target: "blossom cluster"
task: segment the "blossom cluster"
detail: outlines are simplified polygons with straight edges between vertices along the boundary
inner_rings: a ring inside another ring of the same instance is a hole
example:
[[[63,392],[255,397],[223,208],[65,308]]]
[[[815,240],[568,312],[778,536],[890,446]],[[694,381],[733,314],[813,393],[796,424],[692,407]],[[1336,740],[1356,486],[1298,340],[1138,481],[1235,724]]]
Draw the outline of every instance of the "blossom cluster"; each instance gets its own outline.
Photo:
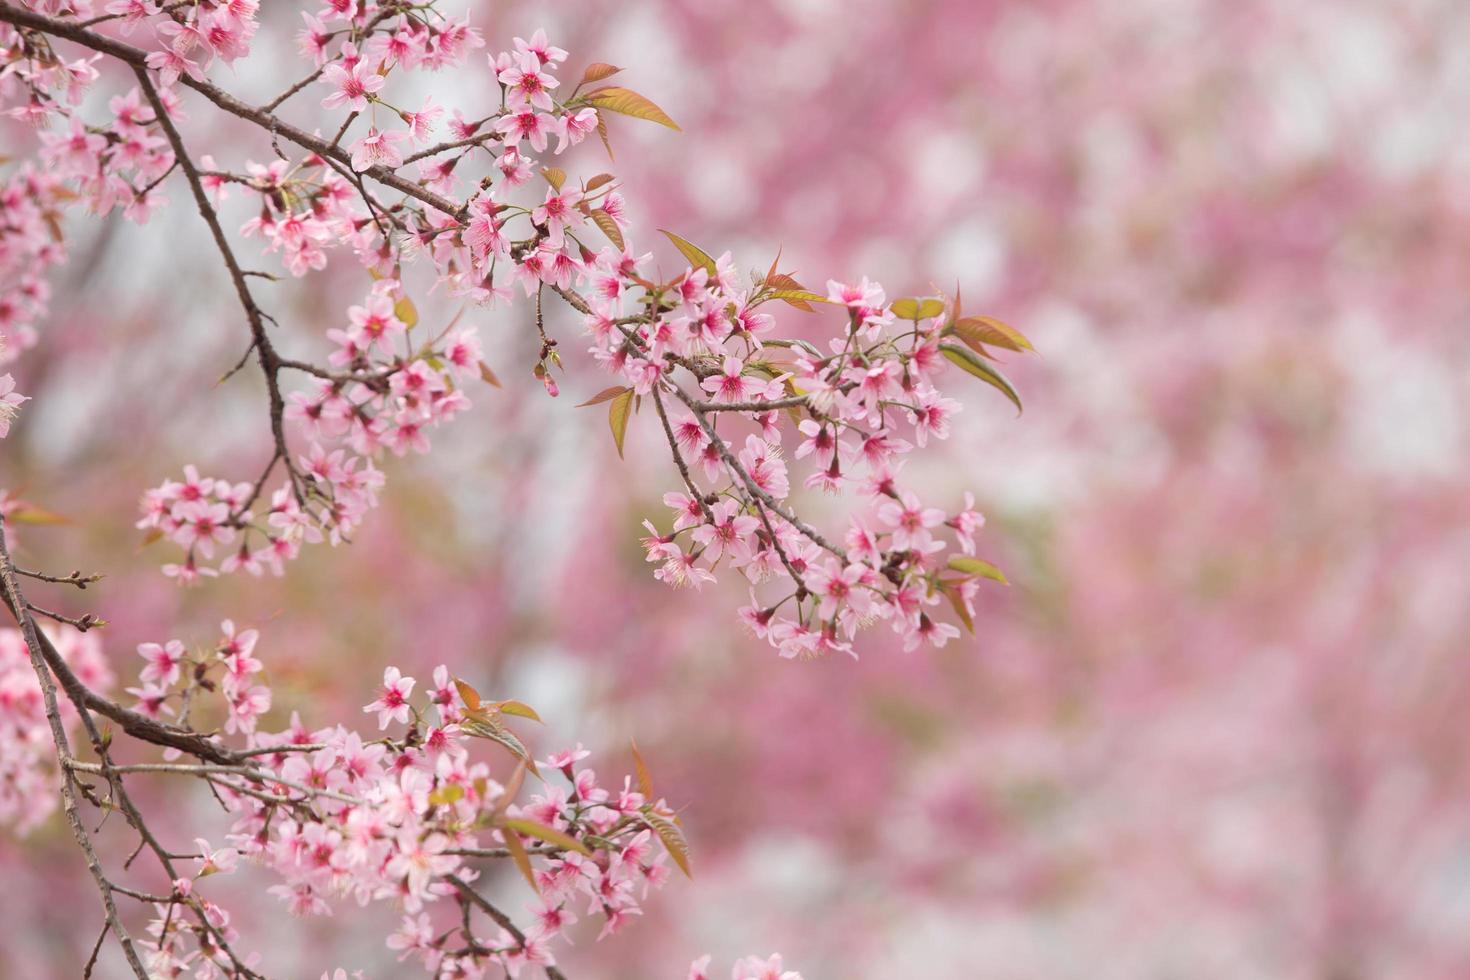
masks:
[[[55,750],[45,714],[42,691],[31,663],[25,641],[19,629],[0,630],[0,825],[13,826],[19,834],[27,832],[54,812],[58,798],[55,788],[58,778]],[[95,633],[83,633],[67,627],[46,629],[46,634],[73,673],[93,690],[106,692],[115,682]],[[64,699],[57,704],[64,727],[71,729],[77,721],[76,708]]]
[[[144,492],[139,528],[174,541],[185,550],[184,561],[165,564],[164,572],[185,582],[236,571],[282,574],[285,562],[297,557],[303,544],[330,541],[334,546],[348,537],[376,504],[385,478],[373,462],[385,449],[399,456],[429,450],[428,432],[470,405],[461,385],[479,371],[480,346],[474,329],[447,330],[414,350],[402,315],[414,321],[396,280],[380,279],[362,305],[348,309],[348,326],[327,332],[337,347],[329,360],[335,370],[319,372],[309,389],[290,393],[281,418],[310,448],[294,459],[277,455],[287,471],[287,481],[273,492],[261,515],[254,513],[264,481],[233,483],[224,478],[202,477],[193,465],[185,467],[183,480],[169,480]],[[215,546],[229,547],[216,565],[204,563],[215,556]]]
[[[51,290],[45,274],[48,268],[62,261],[65,255],[57,215],[70,195],[61,176],[26,163],[7,179],[0,179],[0,365],[5,365],[38,340],[34,323],[46,313]],[[7,437],[20,405],[29,398],[15,391],[16,382],[10,373],[0,374],[0,438]]]
[[[985,524],[969,496],[953,513],[926,505],[896,482],[906,454],[946,435],[959,403],[941,394],[935,385],[951,362],[942,343],[957,318],[955,308],[931,299],[904,322],[895,316],[881,287],[864,279],[857,287],[829,281],[827,297],[782,287],[774,272],[741,289],[728,253],[713,261],[695,251],[699,263],[664,287],[650,282],[639,273],[647,259],[605,250],[596,263],[593,310],[587,318],[595,356],[628,383],[626,391],[654,397],[686,488],[663,497],[675,514],[668,533],[647,522],[646,557],[659,565],[656,576],[674,586],[701,586],[721,562],[739,571],[752,586],[779,582],[780,594],[741,609],[742,621],[789,658],[853,652],[852,639],[862,627],[886,619],[910,649],[924,639],[938,647],[959,634],[956,626],[935,620],[927,610],[947,594],[968,622],[980,575],[991,568],[973,557],[975,533]],[[841,544],[832,543],[788,508],[797,465],[807,468],[802,487],[834,494],[853,492],[873,506],[852,516]],[[846,328],[829,340],[826,352],[808,343],[772,339],[776,319],[762,307],[776,299],[842,307]],[[680,369],[697,377],[700,394],[692,395],[671,379]],[[662,399],[677,400],[666,413]]]
[[[579,745],[535,763],[505,722],[505,716],[535,717],[534,711],[516,702],[480,703],[477,692],[438,666],[429,691],[415,699],[416,680],[388,667],[376,699],[364,708],[385,735],[366,737],[341,725],[311,730],[294,713],[287,729],[266,733],[258,723],[273,701],[254,653],[259,634],[226,621],[219,641],[208,651],[192,655],[180,641],[142,644],[140,685],[129,689],[142,713],[188,724],[222,698],[225,732],[237,736],[251,765],[203,772],[236,820],[223,848],[201,840],[195,877],[178,881],[150,929],[151,968],[167,976],[190,968],[206,976],[205,961],[225,970],[234,936],[228,912],[203,896],[197,879],[234,870],[240,857],[269,869],[281,879],[268,890],[298,915],[329,915],[340,900],[394,902],[406,913],[386,945],[433,976],[475,977],[517,973],[525,965],[555,965],[555,944],[580,917],[600,917],[604,937],[640,913],[643,897],[668,878],[668,852],[682,852],[683,842],[667,803],[625,778],[621,787],[604,787],[583,761],[591,754]],[[514,857],[535,890],[526,930],[495,923],[491,932],[475,932],[459,909],[480,873],[473,862],[488,857]],[[519,763],[508,783],[495,780],[489,762],[472,757],[473,738],[490,740],[508,749]],[[199,929],[171,911],[180,902],[198,908],[227,943],[199,942]],[[527,771],[547,774],[539,791],[519,804],[516,799]]]
[[[597,362],[625,382],[611,393],[620,448],[630,408],[652,396],[684,485],[665,499],[675,511],[672,529],[646,540],[659,577],[675,585],[701,585],[723,560],[755,586],[772,581],[782,587],[742,610],[746,623],[788,657],[848,651],[862,626],[886,620],[908,645],[945,642],[959,630],[931,613],[944,598],[968,625],[978,578],[1000,574],[973,557],[973,536],[984,521],[970,504],[946,510],[923,503],[897,483],[904,455],[946,435],[957,404],[936,387],[952,363],[1014,394],[980,358],[985,347],[963,332],[954,344],[958,302],[903,300],[891,305],[877,284],[829,282],[827,295],[812,293],[777,268],[743,285],[728,253],[717,260],[675,237],[690,267],[667,282],[652,277],[650,258],[631,249],[626,205],[611,173],[575,181],[537,156],[561,154],[596,131],[605,141],[607,113],[673,124],[656,105],[625,88],[598,85],[621,69],[594,63],[572,87],[558,77],[568,54],[540,33],[485,57],[500,98],[486,112],[425,102],[415,110],[394,103],[397,79],[462,62],[485,41],[469,24],[428,5],[332,3],[305,17],[297,46],[313,72],[268,106],[316,89],[333,144],[297,137],[306,155],[232,171],[213,160],[176,161],[145,101],[177,116],[177,84],[201,85],[211,61],[239,58],[255,32],[253,3],[158,10],[136,0],[121,0],[106,9],[122,30],[150,27],[156,98],[136,87],[112,100],[106,126],[86,125],[74,106],[98,73],[76,68],[59,94],[45,34],[16,30],[12,56],[37,83],[27,96],[26,118],[65,124],[42,135],[44,158],[99,212],[121,204],[144,219],[163,176],[180,164],[219,208],[237,185],[257,207],[240,228],[297,277],[325,267],[332,249],[348,249],[376,282],[329,332],[329,368],[276,355],[255,316],[254,345],[272,390],[275,456],[255,484],[215,478],[166,482],[144,495],[142,528],[180,544],[186,554],[164,568],[185,583],[217,572],[275,570],[306,542],[339,541],[360,524],[383,479],[373,460],[382,452],[426,451],[426,431],[469,405],[461,385],[477,370],[488,381],[473,331],[411,340],[418,316],[404,284],[416,264],[430,266],[435,289],[476,305],[534,295],[540,344],[533,372],[553,396],[564,360],[540,313],[543,294],[555,293],[584,315]],[[795,489],[852,494],[870,504],[830,540],[794,512]],[[775,336],[777,300],[810,312],[816,303],[843,309],[842,327],[823,346]],[[280,392],[282,373],[306,374],[307,391]],[[365,177],[404,195],[392,203],[369,190]],[[240,533],[241,545],[215,565],[204,563]],[[264,486],[279,461],[287,480],[272,492]],[[270,501],[263,522],[252,511],[259,498]],[[789,468],[804,459],[797,488]],[[416,182],[397,176],[415,164]],[[442,124],[449,139],[431,142]]]
[[[58,218],[71,196],[63,176],[25,163],[7,178],[0,179],[0,365],[7,363],[35,344],[37,335],[34,324],[48,311],[50,288],[46,275],[48,269],[64,260],[65,252]]]

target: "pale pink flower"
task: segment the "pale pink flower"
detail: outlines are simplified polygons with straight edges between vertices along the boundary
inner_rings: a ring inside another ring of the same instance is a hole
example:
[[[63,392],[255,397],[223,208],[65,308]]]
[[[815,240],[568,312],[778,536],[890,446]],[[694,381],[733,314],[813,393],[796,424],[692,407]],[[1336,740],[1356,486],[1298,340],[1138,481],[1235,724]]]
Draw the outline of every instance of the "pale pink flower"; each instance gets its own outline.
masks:
[[[409,133],[397,130],[381,131],[371,126],[367,135],[356,141],[352,147],[352,169],[359,172],[368,170],[375,166],[383,166],[392,170],[402,165],[403,161],[402,154],[392,145],[409,139]]]
[[[182,641],[171,640],[163,645],[151,642],[140,644],[136,652],[146,660],[144,668],[140,672],[140,679],[146,684],[153,684],[163,688],[168,688],[180,679],[183,663],[188,656]]]
[[[414,678],[403,677],[397,667],[387,667],[384,672],[383,686],[377,699],[363,708],[364,713],[378,712],[378,719],[380,730],[386,728],[390,722],[405,724],[409,721],[412,711],[408,698],[415,684]]]
[[[19,406],[30,398],[14,391],[15,383],[11,374],[0,375],[0,438],[7,436],[10,430],[11,425],[18,412]]]

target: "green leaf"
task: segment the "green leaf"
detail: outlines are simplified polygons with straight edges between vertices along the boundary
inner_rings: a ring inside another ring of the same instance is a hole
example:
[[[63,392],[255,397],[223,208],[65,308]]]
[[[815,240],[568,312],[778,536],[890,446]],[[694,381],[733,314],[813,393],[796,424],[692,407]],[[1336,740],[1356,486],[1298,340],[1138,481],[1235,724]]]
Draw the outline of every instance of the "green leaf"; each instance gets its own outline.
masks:
[[[508,700],[497,703],[496,707],[501,713],[524,718],[538,722],[542,721],[538,713],[529,706],[521,702],[513,700]]]
[[[717,274],[717,266],[715,260],[696,245],[677,235],[666,230],[659,229],[668,238],[688,261],[692,267],[703,267],[711,277]]]
[[[952,570],[968,575],[981,577],[993,580],[1003,584],[1010,584],[1002,571],[993,564],[976,558],[961,556],[950,557],[948,567]]]
[[[463,786],[456,783],[446,783],[429,794],[428,801],[436,805],[451,805],[464,797],[465,793]]]
[[[566,850],[571,850],[591,857],[591,851],[580,841],[564,832],[532,820],[521,818],[507,818],[504,822],[504,827],[522,835],[535,838]]]
[[[417,324],[419,319],[417,310],[412,300],[405,296],[395,303],[394,310],[395,317],[403,323],[407,329],[411,329]]]
[[[601,109],[632,117],[653,121],[677,131],[681,128],[659,107],[650,100],[640,94],[628,89],[616,86],[609,86],[587,93],[584,99],[587,103]]]
[[[980,350],[980,345],[986,344],[1018,352],[1033,351],[1034,347],[1027,338],[1014,328],[992,317],[980,316],[970,316],[957,319],[948,329],[973,348]]]
[[[828,297],[803,289],[776,289],[766,294],[766,299],[781,300],[793,306],[806,312],[812,312],[811,303],[829,303]]]
[[[783,339],[777,338],[762,341],[764,346],[769,347],[797,348],[817,359],[821,359],[823,355],[819,349],[809,342],[798,339]]]
[[[904,298],[895,301],[890,305],[890,309],[898,318],[916,321],[933,318],[942,314],[944,310],[944,302],[934,298]]]
[[[7,515],[7,519],[15,523],[30,525],[67,525],[73,523],[71,519],[63,515],[28,504],[22,504]],[[163,536],[162,532],[155,528],[146,536],[145,545]],[[153,531],[158,531],[158,537],[153,537]]]
[[[620,459],[623,458],[624,439],[631,414],[633,399],[633,389],[627,389],[613,399],[609,406],[609,423],[615,442]]]
[[[1015,389],[1004,375],[981,359],[969,349],[946,343],[939,343],[939,349],[944,356],[963,370],[1000,390],[1018,408],[1018,415],[1022,410],[1021,400]]]

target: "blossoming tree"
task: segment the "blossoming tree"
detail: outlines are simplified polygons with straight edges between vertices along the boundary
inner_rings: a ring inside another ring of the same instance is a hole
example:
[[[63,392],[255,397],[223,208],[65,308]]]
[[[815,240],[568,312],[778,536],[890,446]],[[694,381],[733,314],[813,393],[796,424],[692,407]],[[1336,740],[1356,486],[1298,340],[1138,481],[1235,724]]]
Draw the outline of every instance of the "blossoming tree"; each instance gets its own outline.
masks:
[[[604,370],[612,383],[582,405],[604,405],[617,450],[638,417],[668,445],[668,516],[646,522],[645,553],[661,582],[698,589],[724,571],[750,586],[739,620],[786,658],[852,654],[863,630],[887,624],[906,647],[943,644],[971,626],[981,582],[1005,577],[975,551],[983,520],[972,501],[924,501],[900,481],[903,457],[947,436],[957,404],[939,389],[946,376],[988,383],[1020,408],[1017,392],[993,364],[993,350],[1029,351],[1026,337],[993,317],[966,315],[955,293],[892,300],[869,279],[809,290],[775,259],[751,273],[669,231],[671,271],[634,247],[635,223],[609,166],[619,116],[678,128],[652,100],[609,80],[623,69],[597,61],[568,76],[569,54],[539,34],[492,54],[468,15],[436,4],[333,2],[300,15],[300,75],[265,102],[244,101],[216,82],[219,70],[288,44],[291,26],[261,22],[256,2],[0,2],[0,93],[6,117],[35,130],[0,186],[0,356],[10,361],[42,341],[50,269],[63,260],[62,215],[80,208],[144,223],[179,190],[226,270],[238,306],[239,358],[224,378],[257,369],[265,383],[271,452],[249,471],[201,474],[192,464],[142,494],[143,541],[174,549],[161,571],[184,585],[234,576],[282,575],[307,546],[348,542],[379,501],[382,456],[428,452],[432,433],[469,409],[475,386],[500,386],[471,324],[482,309],[504,305],[537,339],[529,374],[554,398],[563,369]],[[104,927],[82,970],[89,974],[110,937],[134,976],[262,977],[265,966],[205,880],[253,861],[275,876],[269,892],[297,915],[324,915],[347,901],[397,903],[405,914],[386,947],[434,977],[514,976],[532,965],[557,978],[556,943],[579,915],[600,917],[604,936],[626,925],[649,890],[692,868],[677,807],[659,795],[642,757],[620,784],[601,784],[580,747],[536,761],[517,730],[541,720],[529,704],[489,697],[441,665],[426,684],[390,666],[365,712],[377,723],[364,732],[322,719],[274,727],[257,630],[224,621],[218,637],[200,649],[177,639],[141,644],[137,682],[114,695],[116,667],[101,654],[94,614],[62,612],[33,600],[38,589],[87,589],[96,576],[20,567],[0,539],[0,585],[18,629],[1,635],[0,816],[26,828],[47,817],[56,795],[100,897]],[[294,352],[293,327],[270,313],[270,282],[313,275],[332,263],[360,269],[361,298],[316,330],[332,347],[324,362]],[[137,801],[130,776],[173,776],[209,795],[235,822],[223,842],[162,822]],[[537,899],[520,923],[478,887],[487,861],[513,864]],[[86,809],[121,813],[138,848],[120,870],[99,859]],[[586,356],[566,353],[548,305],[570,307],[585,333]],[[735,978],[795,978],[776,956],[737,962]],[[421,317],[417,303],[435,289],[462,304],[447,323]],[[9,374],[0,379],[0,437],[26,400]],[[240,139],[211,146],[201,117],[237,120]],[[44,511],[6,497],[5,528]],[[243,201],[251,217],[235,229],[221,215]],[[449,91],[478,93],[449,108],[438,103]],[[814,490],[837,498],[839,507],[810,506]]]

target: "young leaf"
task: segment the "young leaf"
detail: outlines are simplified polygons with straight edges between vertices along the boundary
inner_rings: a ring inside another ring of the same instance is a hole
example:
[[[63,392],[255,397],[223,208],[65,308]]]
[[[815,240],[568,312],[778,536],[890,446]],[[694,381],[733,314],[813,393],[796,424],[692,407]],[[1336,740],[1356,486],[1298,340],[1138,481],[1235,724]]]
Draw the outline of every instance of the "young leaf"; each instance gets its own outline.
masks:
[[[983,316],[971,316],[957,319],[949,328],[967,344],[979,351],[979,345],[986,344],[1018,352],[1035,350],[1032,344],[1017,330],[994,318]]]
[[[409,297],[405,296],[396,302],[394,308],[394,314],[408,329],[412,329],[418,322],[418,313],[414,304]]]
[[[501,713],[524,718],[538,722],[542,721],[538,713],[529,706],[519,701],[508,700],[497,703],[496,707]]]
[[[518,794],[522,786],[527,769],[523,762],[518,761],[517,765],[510,778],[505,785],[493,811],[490,815],[490,821],[493,825],[503,816]]]
[[[902,298],[894,301],[890,306],[891,312],[897,317],[901,319],[915,320],[919,319],[919,300],[912,298]]]
[[[505,828],[528,837],[533,837],[566,850],[571,850],[590,857],[592,853],[582,842],[564,832],[532,820],[521,818],[508,818],[502,823]]]
[[[429,794],[428,801],[436,805],[450,805],[464,797],[465,793],[463,786],[455,783],[448,783],[441,786]]]
[[[539,772],[525,745],[493,715],[483,710],[473,710],[466,712],[460,724],[463,732],[468,735],[494,741],[507,749],[533,773],[539,776]]]
[[[811,303],[820,303],[825,304],[829,302],[825,296],[803,289],[780,288],[766,294],[767,299],[781,300],[796,308],[806,312],[814,312]]]
[[[615,86],[608,86],[588,93],[584,98],[586,102],[598,108],[624,115],[656,122],[677,131],[681,128],[660,108],[649,99],[631,90]]]
[[[606,173],[601,173],[587,180],[584,186],[584,192],[589,193],[606,184],[610,183],[615,179],[614,175]]]
[[[973,621],[963,597],[958,590],[952,584],[942,581],[938,584],[940,590],[949,601],[956,614],[969,633],[974,634],[975,630]]]
[[[625,248],[625,241],[621,231],[616,222],[606,210],[599,208],[591,211],[590,216],[597,226],[611,242],[621,250]]]
[[[688,845],[679,829],[669,820],[646,809],[644,813],[644,818],[649,827],[655,832],[675,863],[686,876],[692,879]]]
[[[559,168],[553,167],[545,167],[541,172],[543,176],[555,191],[559,192],[564,184],[566,179],[566,175],[564,171]]]
[[[962,556],[950,557],[948,567],[953,570],[968,575],[981,577],[993,580],[1003,584],[1009,584],[1007,578],[999,568],[988,562],[974,558]]]
[[[63,515],[28,504],[23,504],[7,515],[7,519],[15,523],[31,525],[66,525],[74,523],[71,519]],[[161,538],[162,532],[155,528],[145,537],[144,545],[158,539],[152,536],[153,531],[158,531]]]
[[[793,277],[785,273],[777,273],[767,277],[765,284],[777,289],[788,289],[793,290],[806,291],[806,288]]]
[[[817,359],[821,359],[823,356],[820,350],[808,341],[797,339],[786,339],[776,338],[763,341],[766,347],[798,348]]]
[[[942,300],[932,298],[905,298],[894,301],[889,308],[898,318],[916,321],[936,317],[944,312],[944,304]]]
[[[1022,410],[1022,405],[1018,394],[1009,381],[1000,372],[984,362],[969,349],[946,343],[939,343],[939,349],[944,356],[963,370],[1000,390],[1018,408],[1018,415]]]
[[[597,132],[610,160],[615,161],[615,156],[612,150],[604,116],[599,113],[597,125]]]
[[[715,260],[696,245],[677,235],[666,230],[659,229],[670,240],[688,261],[692,267],[703,267],[711,277],[717,274],[717,266]]]
[[[645,799],[651,801],[653,796],[652,778],[647,766],[634,740],[630,742],[640,791]]]
[[[480,361],[478,365],[481,379],[485,382],[497,388],[501,388],[502,385],[499,379],[484,361]]]
[[[481,706],[481,699],[476,689],[461,679],[455,678],[454,684],[463,702],[470,711],[478,711]]]
[[[592,83],[603,80],[621,71],[620,67],[605,63],[592,63],[587,67],[581,80],[582,84]]]
[[[629,390],[626,386],[614,386],[602,390],[586,401],[574,407],[586,407],[598,404],[612,399]]]
[[[623,450],[624,440],[631,413],[633,398],[633,389],[626,389],[612,400],[609,407],[609,423],[613,435],[620,459],[623,458]]]
[[[507,851],[513,862],[531,887],[538,895],[540,894],[529,858],[524,846],[517,835],[512,832],[506,832],[502,834]]]

